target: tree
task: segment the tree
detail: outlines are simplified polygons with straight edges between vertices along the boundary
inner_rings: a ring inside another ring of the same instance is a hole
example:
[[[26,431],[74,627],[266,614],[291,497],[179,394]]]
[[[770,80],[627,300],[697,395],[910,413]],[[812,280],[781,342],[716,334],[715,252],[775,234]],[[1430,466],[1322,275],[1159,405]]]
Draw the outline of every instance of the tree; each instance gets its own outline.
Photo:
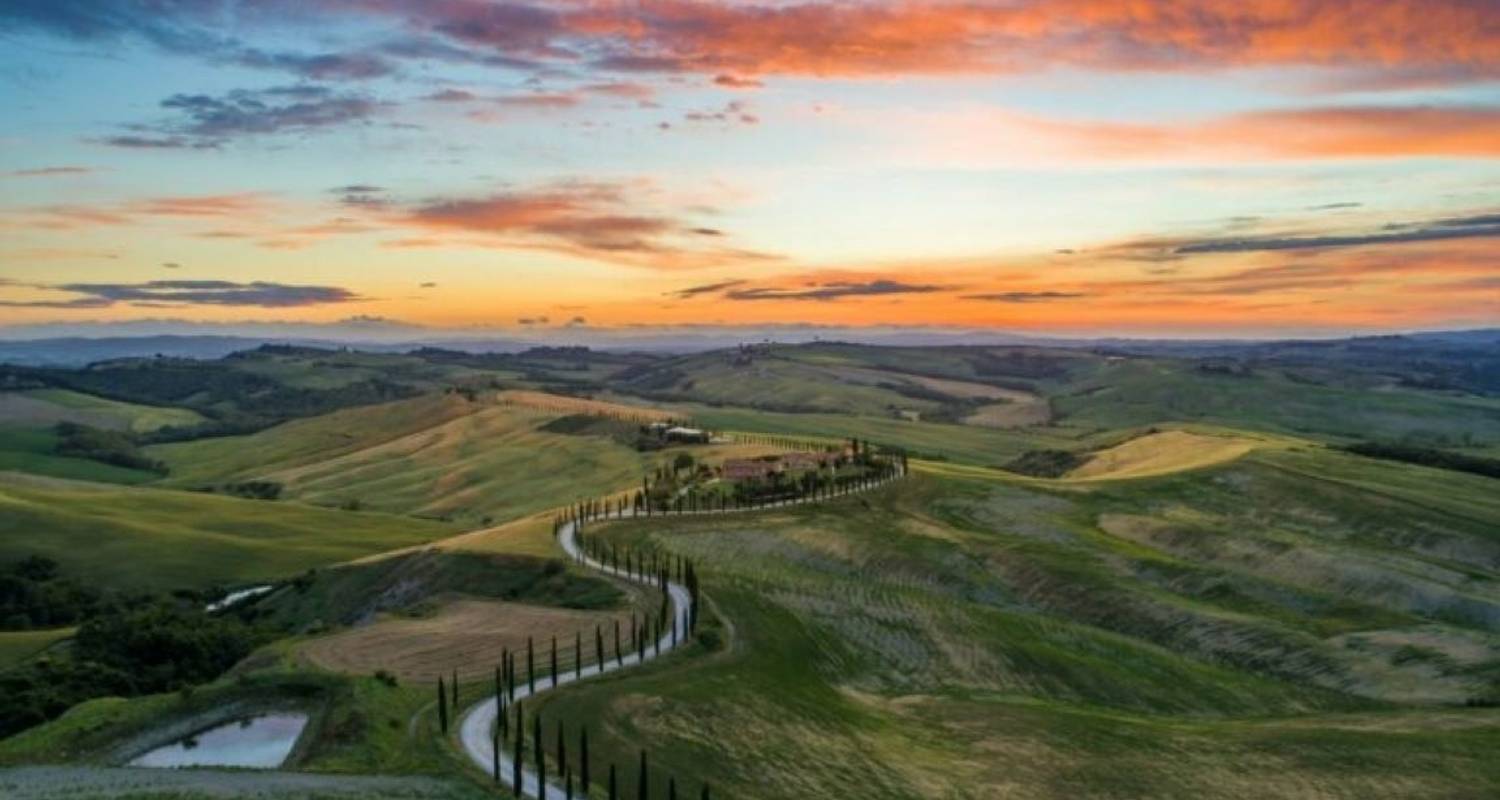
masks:
[[[676,794],[675,777],[669,778],[667,800],[676,800]]]
[[[581,631],[575,633],[575,680],[581,679],[582,657]]]
[[[544,783],[546,778],[545,756],[542,737],[542,725],[540,713],[533,715],[533,739],[535,763],[539,781]]]
[[[551,686],[555,688],[558,684],[558,670],[557,647],[556,635],[553,635],[551,641],[550,667],[551,669]]]
[[[520,798],[522,794],[522,780],[524,751],[523,746],[523,736],[524,728],[522,724],[522,705],[518,700],[516,708],[515,740],[513,758],[513,783],[515,797]]]
[[[557,725],[556,750],[557,748],[558,769],[559,777],[562,777],[567,767],[566,750],[566,746],[564,732],[564,723],[560,720]]]
[[[459,700],[458,696],[459,690],[459,686],[456,668],[452,671],[452,681],[450,685],[452,700],[452,709],[455,716],[457,715],[459,708]]]
[[[588,737],[587,728],[583,727],[580,733],[580,753],[579,757],[580,767],[580,787],[584,795],[587,796],[590,783],[590,773],[589,758]]]
[[[443,679],[440,675],[437,688],[438,694],[438,708],[440,727],[442,733],[446,734],[448,730],[448,718],[447,695]]]
[[[615,765],[611,763],[608,776],[608,796],[609,800],[618,800],[617,778]]]
[[[534,660],[534,649],[532,637],[528,636],[527,643],[528,691],[534,694],[535,690],[534,673],[535,675]]]
[[[649,795],[648,780],[648,769],[646,752],[643,748],[640,753],[640,757],[638,773],[638,777],[637,800],[648,800]]]
[[[700,800],[710,800],[710,787],[706,784],[701,788]]]
[[[604,657],[602,630],[601,626],[596,625],[596,663],[599,665],[601,673],[603,671]]]

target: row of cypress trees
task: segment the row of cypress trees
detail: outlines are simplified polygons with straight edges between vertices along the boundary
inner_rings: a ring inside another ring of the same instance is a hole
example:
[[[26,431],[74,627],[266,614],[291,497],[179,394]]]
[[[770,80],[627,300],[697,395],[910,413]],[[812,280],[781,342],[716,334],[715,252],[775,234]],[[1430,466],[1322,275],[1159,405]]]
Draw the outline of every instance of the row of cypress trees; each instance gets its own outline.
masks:
[[[564,722],[557,722],[554,752],[556,757],[549,770],[548,755],[543,745],[545,726],[540,714],[531,715],[532,762],[541,787],[552,777],[562,786],[567,800],[574,799],[576,786],[578,798],[587,798],[593,777],[591,772],[588,731],[585,725],[578,732],[577,772],[575,777],[573,762],[569,758]],[[514,721],[506,711],[499,714],[493,740],[493,775],[496,785],[504,785],[500,759],[501,748],[509,744],[512,748],[510,787],[515,797],[522,798],[526,750],[523,702],[517,700],[514,705]],[[640,751],[634,800],[651,800],[650,769],[645,749]],[[606,787],[608,800],[621,800],[621,784],[618,767],[613,762],[608,766]],[[675,776],[668,776],[664,800],[678,800]],[[711,800],[711,787],[706,783],[700,787],[699,800]],[[506,743],[511,731],[515,731],[513,741]]]
[[[834,476],[830,481],[806,480],[788,485],[796,494],[746,498],[723,494],[703,496],[693,493],[677,496],[669,508],[659,507],[648,501],[650,488],[649,479],[643,479],[642,488],[627,496],[623,495],[579,501],[554,519],[554,535],[567,523],[582,523],[587,521],[658,515],[721,512],[762,508],[790,500],[806,499],[811,500],[826,499],[871,488],[885,481],[908,474],[909,456],[903,451],[890,458],[875,457],[868,442],[853,438],[850,445],[855,458],[867,466],[874,467],[873,473],[860,476]]]
[[[662,605],[656,618],[631,616],[630,651],[643,658],[649,646],[659,655],[664,631],[669,623],[672,647],[697,630],[700,586],[694,561],[679,555],[663,557],[655,552],[642,553],[582,534],[583,521],[625,517],[626,500],[622,497],[582,501],[554,519],[554,535],[570,522],[577,525],[579,549],[596,562],[639,581],[651,580],[662,592]],[[501,783],[500,753],[507,737],[514,735],[511,784],[516,797],[521,797],[525,750],[523,702],[515,697],[518,680],[517,654],[503,649],[500,663],[494,671],[497,723],[494,733],[494,781]],[[902,452],[898,462],[886,462],[875,475],[834,481],[832,486],[811,489],[808,499],[826,498],[871,487],[907,473],[907,456]],[[437,687],[440,727],[445,735],[458,712],[458,677],[455,669],[447,685],[440,676]],[[555,771],[567,798],[573,798],[575,777],[567,757],[563,722],[557,724]],[[690,592],[685,630],[679,630],[678,617],[672,613],[668,583],[675,578]],[[532,716],[533,759],[543,784],[547,779],[546,753],[543,747],[543,723],[540,715]],[[586,726],[579,731],[578,782],[581,797],[586,797],[591,780]],[[636,800],[649,799],[649,771],[646,751],[642,750],[637,775]],[[526,649],[526,681],[529,694],[536,691],[535,645],[529,636]],[[648,484],[632,498],[632,512],[650,517],[653,508],[646,501]],[[595,626],[595,663],[601,666],[607,661],[603,626]],[[559,684],[558,638],[552,636],[550,654],[551,687]],[[707,510],[727,511],[729,501],[721,496],[718,508],[699,508],[695,498],[686,509],[680,496],[674,511],[680,513]],[[581,677],[584,658],[582,632],[575,632],[574,677]],[[623,664],[624,651],[619,620],[613,624],[614,657],[618,666]],[[607,788],[609,800],[620,800],[616,765],[609,764]],[[677,800],[676,777],[668,777],[666,800]],[[870,455],[870,445],[853,439],[854,454]],[[765,441],[786,445],[799,441],[765,436]],[[710,799],[710,787],[701,787],[701,800]],[[770,500],[746,506],[752,508],[774,503]]]

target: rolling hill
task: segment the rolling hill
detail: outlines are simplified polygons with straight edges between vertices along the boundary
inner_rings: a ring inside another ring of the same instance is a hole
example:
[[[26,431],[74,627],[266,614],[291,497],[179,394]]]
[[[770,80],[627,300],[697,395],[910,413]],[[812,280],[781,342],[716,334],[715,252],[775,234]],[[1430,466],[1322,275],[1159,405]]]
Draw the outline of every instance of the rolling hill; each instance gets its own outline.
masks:
[[[0,473],[0,562],[7,563],[35,554],[59,561],[65,573],[100,587],[165,590],[208,587],[290,578],[310,568],[450,535],[454,528],[440,523],[382,514],[327,510],[299,504],[241,499],[203,493],[31,477],[13,473]]]

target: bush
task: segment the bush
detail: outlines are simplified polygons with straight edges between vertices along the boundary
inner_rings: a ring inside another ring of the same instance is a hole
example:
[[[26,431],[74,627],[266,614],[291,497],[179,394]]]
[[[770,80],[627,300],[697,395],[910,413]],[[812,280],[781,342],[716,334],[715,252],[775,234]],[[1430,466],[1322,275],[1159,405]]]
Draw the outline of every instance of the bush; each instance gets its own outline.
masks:
[[[84,458],[116,466],[154,472],[164,475],[169,471],[165,463],[147,456],[140,451],[135,440],[128,434],[116,431],[110,431],[70,422],[59,422],[54,429],[59,439],[54,451],[59,455]]]
[[[1089,461],[1089,455],[1062,450],[1046,449],[1028,451],[1002,467],[1008,471],[1033,477],[1052,478],[1060,477]]]
[[[1493,478],[1500,478],[1500,459],[1480,457],[1431,448],[1398,443],[1368,441],[1345,445],[1338,448],[1347,452],[1378,459],[1389,460],[1475,474]]]

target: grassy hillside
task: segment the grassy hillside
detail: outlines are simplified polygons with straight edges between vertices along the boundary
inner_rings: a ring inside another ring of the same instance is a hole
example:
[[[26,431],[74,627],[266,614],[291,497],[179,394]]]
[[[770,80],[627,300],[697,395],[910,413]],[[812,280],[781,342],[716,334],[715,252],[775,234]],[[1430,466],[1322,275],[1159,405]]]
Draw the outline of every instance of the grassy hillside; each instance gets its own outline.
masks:
[[[1386,375],[1375,370],[1370,353],[1358,352],[1348,370],[1340,370],[1338,357],[1324,353],[1313,369],[1294,360],[1229,359],[1207,355],[1128,355],[1077,349],[1026,347],[890,348],[835,344],[768,346],[687,356],[626,372],[610,384],[616,391],[690,403],[695,417],[720,426],[757,430],[771,429],[774,423],[747,420],[751,411],[776,415],[774,425],[788,431],[815,426],[868,430],[876,440],[929,440],[927,451],[972,463],[993,464],[1005,459],[981,451],[997,440],[977,434],[972,446],[943,446],[937,433],[899,432],[902,411],[928,422],[1014,428],[1019,436],[1066,441],[1111,430],[1176,422],[1202,423],[1333,440],[1380,436],[1484,452],[1500,443],[1500,397],[1426,389],[1420,363],[1397,362]],[[962,440],[962,428],[948,435]],[[1002,393],[986,398],[985,389]]]
[[[1489,480],[1359,459],[1320,448],[1258,451],[1223,465],[1126,481],[1074,483],[917,476],[896,488],[822,507],[722,519],[610,524],[607,536],[697,559],[710,600],[732,630],[732,646],[715,657],[677,658],[643,673],[570,689],[544,704],[543,715],[594,720],[596,759],[630,765],[645,746],[659,775],[674,774],[694,792],[700,779],[737,798],[846,797],[855,784],[861,796],[1210,797],[1341,795],[1424,797],[1481,796],[1500,788],[1500,710],[1461,706],[1500,702],[1500,511]]]
[[[184,408],[152,406],[121,402],[63,389],[37,389],[17,392],[0,392],[0,416],[10,424],[43,427],[65,421],[89,425],[93,427],[142,433],[153,431],[168,426],[192,426],[204,420],[200,414]]]
[[[450,519],[472,526],[507,520],[637,483],[649,459],[610,437],[553,434],[539,429],[558,414],[525,407],[467,400],[460,395],[445,395],[348,410],[272,428],[249,437],[217,439],[153,448],[152,452],[173,466],[172,484],[186,486],[209,486],[251,479],[276,481],[285,487],[283,496],[313,505],[342,506]]]
[[[372,513],[352,513],[279,502],[245,500],[201,493],[34,478],[11,473],[0,475],[0,562],[14,561],[36,553],[57,560],[65,573],[102,587],[157,589],[196,588],[291,577],[309,568],[445,536],[454,529],[439,523]]]
[[[0,631],[0,670],[21,662],[34,656],[60,641],[67,639],[73,635],[75,629],[70,627],[44,630],[12,631]]]
[[[58,455],[56,451],[59,438],[52,429],[29,426],[13,426],[0,424],[0,472],[13,471],[50,477],[131,485],[159,480],[160,475],[153,472],[122,467],[82,458]]]

